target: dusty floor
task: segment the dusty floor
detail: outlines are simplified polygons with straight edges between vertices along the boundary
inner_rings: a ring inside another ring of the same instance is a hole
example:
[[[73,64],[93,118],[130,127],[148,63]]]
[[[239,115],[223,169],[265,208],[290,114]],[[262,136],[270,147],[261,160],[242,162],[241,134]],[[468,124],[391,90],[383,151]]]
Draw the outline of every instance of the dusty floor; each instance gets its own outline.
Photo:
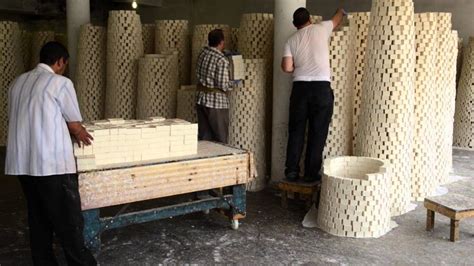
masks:
[[[419,202],[416,210],[394,219],[400,226],[380,239],[362,239],[340,238],[329,235],[317,229],[305,229],[300,225],[305,212],[301,205],[291,204],[289,211],[282,209],[274,192],[270,191],[248,194],[248,217],[243,220],[239,230],[235,231],[231,230],[226,219],[215,213],[207,215],[200,213],[123,228],[106,232],[102,236],[102,250],[97,257],[100,265],[153,265],[161,263],[186,263],[209,264],[219,263],[256,264],[425,264],[459,264],[474,265],[474,219],[461,221],[461,241],[454,243],[448,242],[449,230],[449,220],[441,215],[437,217],[434,233],[424,231],[426,211]],[[0,176],[0,265],[31,265],[26,229],[27,223],[23,196],[16,179]],[[466,176],[474,179],[474,151],[455,150],[454,167],[454,175]],[[4,153],[0,158],[3,165]],[[456,182],[446,187],[456,186]],[[58,256],[62,253],[58,248]]]

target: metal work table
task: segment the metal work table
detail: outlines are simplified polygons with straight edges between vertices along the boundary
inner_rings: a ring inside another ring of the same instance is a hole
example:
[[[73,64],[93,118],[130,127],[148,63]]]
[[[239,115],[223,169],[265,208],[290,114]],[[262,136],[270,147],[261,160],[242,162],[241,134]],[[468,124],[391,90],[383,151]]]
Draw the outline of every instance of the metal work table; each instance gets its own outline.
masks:
[[[79,173],[79,189],[84,219],[84,235],[87,246],[95,251],[100,250],[100,234],[106,230],[123,227],[128,225],[142,223],[195,212],[219,209],[230,218],[232,229],[238,229],[239,219],[245,218],[246,206],[246,184],[254,178],[255,174],[252,154],[246,151],[215,143],[203,141],[198,143],[198,151],[197,155],[145,162],[138,164],[128,164],[108,166],[97,169]],[[101,208],[184,194],[219,188],[230,187],[232,192],[178,204],[122,214],[118,214],[113,217],[99,217]]]

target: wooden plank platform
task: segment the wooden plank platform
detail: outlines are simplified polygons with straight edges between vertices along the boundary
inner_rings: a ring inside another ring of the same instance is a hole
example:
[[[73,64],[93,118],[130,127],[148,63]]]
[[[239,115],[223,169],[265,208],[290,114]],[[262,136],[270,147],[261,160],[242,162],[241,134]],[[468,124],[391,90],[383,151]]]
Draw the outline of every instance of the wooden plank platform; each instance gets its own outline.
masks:
[[[459,240],[459,224],[462,219],[467,218],[474,217],[474,180],[470,179],[457,182],[449,191],[449,193],[445,195],[425,198],[424,205],[427,209],[427,216],[426,231],[432,231],[434,227],[435,213],[441,214],[451,219],[450,240],[454,242]]]
[[[319,181],[311,182],[311,183],[300,181],[290,181],[284,180],[278,183],[278,189],[281,190],[281,204],[283,208],[288,208],[288,193],[294,193],[295,197],[305,198],[307,207],[311,206],[313,202],[318,202],[319,193],[321,186],[321,182]]]
[[[233,148],[220,144],[209,142],[199,142],[197,155],[152,162],[148,162],[137,165],[115,165],[109,169],[97,170],[79,173],[79,190],[81,197],[81,204],[82,210],[94,209],[128,203],[205,190],[248,183],[253,179],[255,174],[252,154],[245,151]]]

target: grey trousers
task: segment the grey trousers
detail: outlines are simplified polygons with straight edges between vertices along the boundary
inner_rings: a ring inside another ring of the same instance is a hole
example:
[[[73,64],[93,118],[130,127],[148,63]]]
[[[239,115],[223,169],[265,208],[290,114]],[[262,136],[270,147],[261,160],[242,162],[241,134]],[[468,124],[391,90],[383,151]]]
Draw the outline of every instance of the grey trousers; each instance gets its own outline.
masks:
[[[210,108],[200,105],[196,105],[198,121],[198,140],[216,141],[214,142],[228,143],[229,114],[229,109],[220,109]]]

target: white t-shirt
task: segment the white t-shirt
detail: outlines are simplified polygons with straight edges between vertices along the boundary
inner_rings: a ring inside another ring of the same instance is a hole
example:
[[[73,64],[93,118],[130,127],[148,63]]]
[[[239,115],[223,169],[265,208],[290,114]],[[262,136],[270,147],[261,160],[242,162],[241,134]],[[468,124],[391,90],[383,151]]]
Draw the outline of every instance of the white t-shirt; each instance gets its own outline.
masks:
[[[332,21],[324,21],[319,23],[307,26],[299,30],[290,37],[284,47],[283,57],[293,57],[294,64],[295,68],[293,74],[293,81],[331,81],[331,75],[329,59],[329,37],[330,39],[334,27]]]
[[[44,64],[39,64],[35,69],[22,75],[16,79],[10,87],[8,100],[9,112],[9,125],[5,171],[6,175],[19,175],[44,176],[76,173],[76,166],[73,151],[73,146],[66,122],[78,122],[82,120],[73,84],[68,78],[55,74],[49,66]]]

